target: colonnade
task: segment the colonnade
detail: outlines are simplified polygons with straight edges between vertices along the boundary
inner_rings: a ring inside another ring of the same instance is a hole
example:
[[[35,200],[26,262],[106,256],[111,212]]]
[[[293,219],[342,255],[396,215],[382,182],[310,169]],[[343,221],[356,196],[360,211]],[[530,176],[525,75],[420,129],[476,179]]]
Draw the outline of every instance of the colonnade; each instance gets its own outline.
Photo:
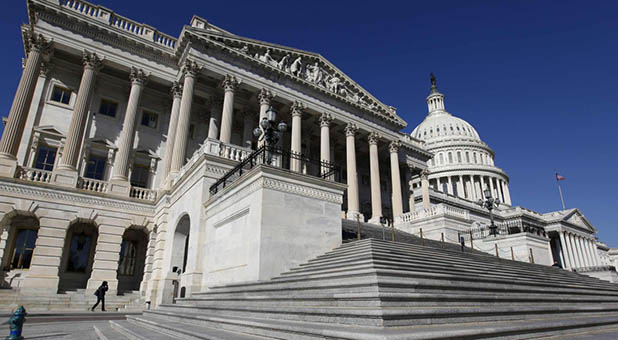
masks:
[[[596,242],[593,238],[582,236],[578,234],[567,231],[563,231],[559,233],[561,246],[561,254],[563,262],[566,268],[571,269],[589,267],[600,266],[601,264],[596,251]]]
[[[434,188],[439,191],[443,191],[443,184],[447,184],[447,189],[446,193],[470,200],[475,201],[480,199],[484,199],[483,195],[483,191],[488,188],[492,192],[492,196],[509,205],[512,204],[509,190],[507,182],[500,178],[490,176],[476,175],[471,173],[465,174],[438,177],[434,179]]]

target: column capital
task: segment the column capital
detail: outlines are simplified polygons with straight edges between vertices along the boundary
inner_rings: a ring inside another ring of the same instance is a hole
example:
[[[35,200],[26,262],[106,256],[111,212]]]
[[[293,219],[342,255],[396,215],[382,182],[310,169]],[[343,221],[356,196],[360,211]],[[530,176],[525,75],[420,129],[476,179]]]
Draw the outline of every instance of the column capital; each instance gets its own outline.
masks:
[[[329,127],[333,119],[332,115],[330,113],[324,112],[320,115],[319,119],[321,128],[322,127]]]
[[[173,97],[181,98],[182,94],[183,85],[181,83],[174,81],[170,89],[170,93],[171,93]]]
[[[103,66],[103,64],[104,58],[99,57],[96,53],[84,50],[83,52],[83,56],[82,60],[84,68],[87,69],[92,69],[96,72],[100,71],[100,70]]]
[[[291,109],[291,113],[292,117],[297,116],[301,116],[306,108],[306,107],[303,103],[299,101],[296,101],[292,104]]]
[[[368,136],[368,141],[369,145],[377,145],[379,140],[382,137],[378,133],[374,131],[375,132],[371,132]]]
[[[260,103],[260,105],[269,105],[271,104],[271,100],[274,98],[274,94],[269,89],[263,88],[262,88],[258,94],[257,96]]]
[[[389,149],[390,153],[397,153],[402,144],[400,141],[396,140],[395,141],[391,141],[389,144]]]
[[[420,172],[420,176],[422,180],[423,179],[427,180],[429,175],[430,175],[430,171],[428,169],[424,169]]]
[[[50,54],[51,50],[52,42],[51,40],[47,40],[42,34],[35,34],[28,30],[26,41],[25,42],[27,54],[31,51],[37,51],[41,53],[46,55]]]
[[[182,72],[186,78],[188,76],[191,77],[196,77],[201,71],[203,67],[193,60],[187,59],[184,63],[182,67]]]
[[[358,130],[358,126],[355,123],[349,122],[344,129],[345,131],[346,136],[354,136]]]
[[[222,82],[222,88],[223,86],[225,92],[234,92],[240,84],[242,81],[238,78],[232,75],[228,74],[226,74]]]
[[[147,83],[150,74],[145,72],[142,68],[139,69],[135,67],[131,67],[131,69],[129,77],[131,81],[132,84],[137,84],[143,86]]]

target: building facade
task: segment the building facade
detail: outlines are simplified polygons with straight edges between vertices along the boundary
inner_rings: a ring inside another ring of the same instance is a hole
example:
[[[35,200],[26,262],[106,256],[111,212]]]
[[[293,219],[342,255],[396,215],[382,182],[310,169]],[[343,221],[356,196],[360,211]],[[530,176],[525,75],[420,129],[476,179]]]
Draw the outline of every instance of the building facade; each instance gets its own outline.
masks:
[[[538,245],[568,241],[573,249],[555,246],[566,268],[596,265],[594,230],[578,211],[546,216],[511,206],[507,175],[493,164],[494,154],[470,125],[448,114],[434,81],[428,101],[430,116],[412,135],[400,132],[407,125],[394,108],[379,101],[320,55],[234,35],[195,15],[177,39],[104,8],[81,0],[27,0],[29,23],[22,27],[25,55],[22,74],[0,143],[0,252],[3,286],[26,292],[54,294],[72,290],[93,290],[103,281],[109,281],[111,294],[139,291],[142,299],[157,304],[206,289],[212,283],[237,282],[239,277],[264,279],[276,274],[263,271],[257,276],[225,274],[238,272],[246,263],[229,262],[221,254],[236,255],[224,246],[233,237],[241,237],[220,213],[235,202],[223,194],[217,195],[210,187],[264,144],[253,132],[273,111],[292,128],[282,136],[278,146],[295,157],[254,185],[279,193],[317,200],[319,217],[327,211],[341,223],[341,218],[378,223],[383,216],[407,223],[400,228],[413,231],[423,215],[437,209],[455,215],[462,232],[488,220],[485,212],[473,204],[486,186],[507,205],[497,213],[503,223],[518,219],[538,228],[520,228]],[[324,176],[323,166],[335,164],[341,176]],[[450,164],[467,161],[465,169]],[[316,256],[316,248],[302,256]],[[292,263],[281,263],[281,271]]]

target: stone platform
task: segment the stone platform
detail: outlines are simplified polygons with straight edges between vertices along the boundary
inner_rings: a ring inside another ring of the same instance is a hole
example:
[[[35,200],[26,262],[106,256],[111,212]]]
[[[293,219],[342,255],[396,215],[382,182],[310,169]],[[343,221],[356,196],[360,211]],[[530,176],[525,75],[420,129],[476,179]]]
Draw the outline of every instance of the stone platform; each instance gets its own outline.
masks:
[[[99,339],[115,339],[105,334],[123,334],[130,339],[354,339],[535,339],[539,338],[576,339],[583,334],[615,334],[618,326],[618,285],[556,268],[501,259],[489,256],[418,245],[393,243],[372,238],[345,244],[269,281],[246,283],[215,287],[174,304],[127,317],[127,321],[110,321],[109,325],[98,329]]]

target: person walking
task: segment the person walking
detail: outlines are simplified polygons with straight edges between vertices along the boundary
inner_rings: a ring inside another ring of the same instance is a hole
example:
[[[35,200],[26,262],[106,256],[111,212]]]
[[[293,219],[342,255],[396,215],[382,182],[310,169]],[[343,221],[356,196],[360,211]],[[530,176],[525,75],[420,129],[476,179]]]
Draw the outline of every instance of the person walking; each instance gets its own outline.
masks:
[[[105,312],[105,296],[106,292],[108,289],[108,285],[107,281],[103,281],[101,285],[97,289],[94,294],[97,298],[97,302],[92,306],[91,311],[93,311],[97,307],[100,302],[101,304],[101,310]]]

